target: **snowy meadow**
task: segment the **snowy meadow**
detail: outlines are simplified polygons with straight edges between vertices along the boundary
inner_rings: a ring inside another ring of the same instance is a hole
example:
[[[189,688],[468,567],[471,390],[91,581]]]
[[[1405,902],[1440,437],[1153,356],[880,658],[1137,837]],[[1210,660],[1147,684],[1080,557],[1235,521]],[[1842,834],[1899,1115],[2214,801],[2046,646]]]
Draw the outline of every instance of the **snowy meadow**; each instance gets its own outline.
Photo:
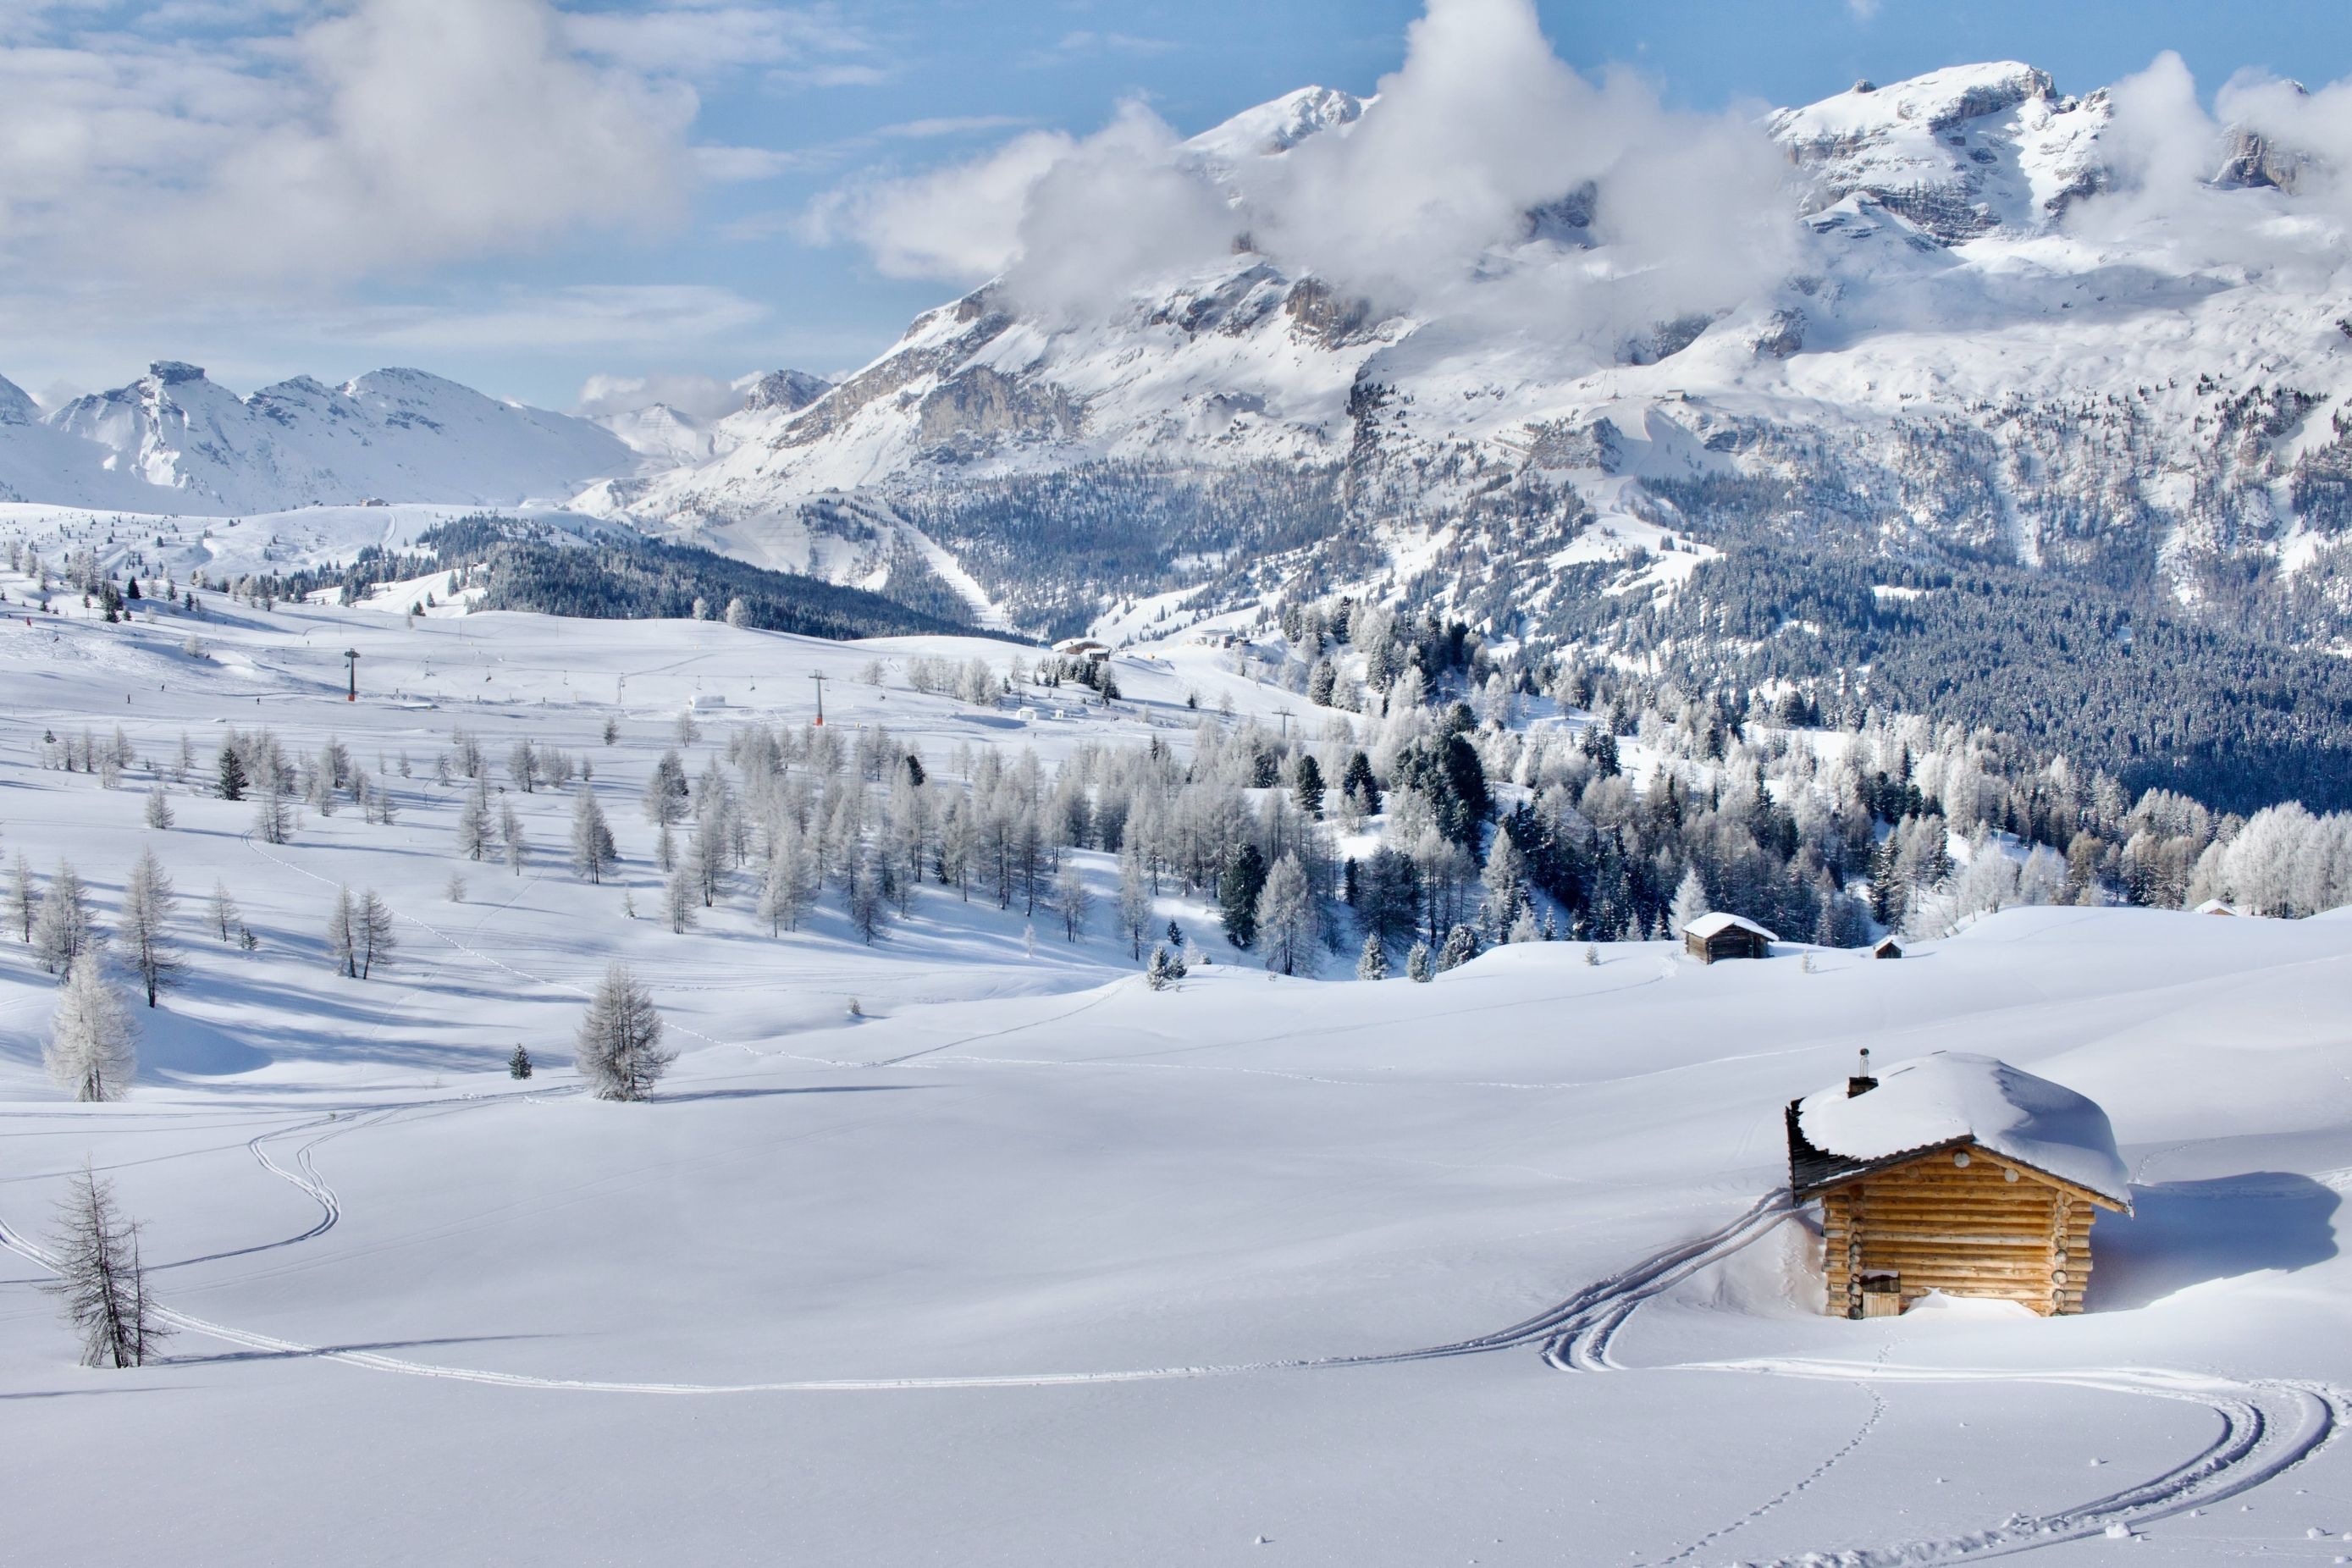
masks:
[[[1491,890],[1473,866],[1398,921],[1376,978],[1311,896],[1340,859],[1370,862],[1400,805],[1349,794],[1348,728],[1196,637],[1138,643],[1110,659],[1117,694],[998,681],[1038,651],[985,638],[824,643],[704,621],[605,622],[406,609],[407,588],[354,606],[205,600],[203,618],[32,612],[13,576],[0,633],[0,860],[13,868],[0,963],[0,1409],[12,1457],[12,1535],[29,1562],[593,1562],[1529,1563],[1943,1563],[2013,1552],[2187,1563],[2352,1556],[2352,1360],[2338,1233],[2352,1173],[2352,924],[2052,901],[1971,918],[1895,963],[1792,939],[1764,962],[1703,965],[1633,921],[1578,941],[1538,894],[1461,954],[1442,950]],[[2135,1212],[2099,1220],[2086,1312],[2053,1320],[1966,1301],[1869,1322],[1824,1316],[1817,1215],[1788,1206],[1783,1106],[1844,1078],[1864,1047],[1886,1063],[1940,1050],[1989,1052],[2097,1100],[2123,1147]],[[87,1369],[47,1283],[86,1172],[135,1223],[157,1339],[133,1368]],[[617,963],[662,1026],[643,1098],[599,1098],[582,1021]],[[1312,741],[1332,798],[1318,823],[1297,776],[1186,791],[1265,732]],[[61,1017],[122,1093],[79,1100],[51,1076]],[[1265,843],[1251,945],[1230,942],[1229,847]],[[1283,954],[1282,865],[1303,878],[1295,952]],[[85,1010],[76,1022],[73,951],[104,944]],[[93,1510],[96,1475],[137,1478]]]

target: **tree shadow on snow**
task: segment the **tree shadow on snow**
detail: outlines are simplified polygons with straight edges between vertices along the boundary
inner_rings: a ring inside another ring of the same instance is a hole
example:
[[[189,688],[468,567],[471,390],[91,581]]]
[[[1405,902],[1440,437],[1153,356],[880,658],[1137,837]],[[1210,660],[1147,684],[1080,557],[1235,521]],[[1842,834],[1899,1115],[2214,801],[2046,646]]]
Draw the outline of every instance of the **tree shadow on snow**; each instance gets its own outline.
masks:
[[[2144,1307],[2194,1285],[2267,1270],[2296,1270],[2336,1256],[2333,1221],[2341,1194],[2299,1173],[2255,1172],[2204,1180],[2161,1183],[2134,1189],[2134,1215],[2102,1215],[2093,1229],[2094,1266],[2085,1298],[2086,1311],[2122,1310]]]
[[[282,1349],[248,1349],[205,1354],[173,1354],[156,1358],[152,1364],[179,1367],[308,1359],[351,1353],[376,1353],[397,1351],[430,1349],[547,1338],[541,1334],[505,1334],[494,1335],[453,1336],[403,1342],[367,1342]]]
[[[674,1104],[709,1100],[750,1100],[771,1097],[879,1092],[919,1092],[933,1087],[927,1085],[828,1085],[801,1087],[691,1090],[681,1092],[656,1092],[655,1103]]]

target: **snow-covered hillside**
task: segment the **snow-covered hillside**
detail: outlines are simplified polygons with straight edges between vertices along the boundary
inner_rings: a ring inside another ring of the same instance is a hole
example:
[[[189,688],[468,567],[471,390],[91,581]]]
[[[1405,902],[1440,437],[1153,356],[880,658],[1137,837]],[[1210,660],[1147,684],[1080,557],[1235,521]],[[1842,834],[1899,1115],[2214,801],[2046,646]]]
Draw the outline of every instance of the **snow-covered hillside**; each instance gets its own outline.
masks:
[[[929,884],[868,944],[830,884],[794,931],[756,914],[744,871],[674,931],[641,799],[666,748],[706,788],[753,789],[750,726],[808,745],[817,689],[838,753],[813,745],[766,784],[784,804],[862,773],[887,726],[949,797],[1027,766],[1101,776],[1110,753],[1192,755],[1203,713],[1278,721],[1296,700],[1190,640],[1115,657],[1119,705],[946,696],[920,668],[1014,657],[999,642],[817,643],[702,623],[384,615],[369,606],[241,606],[217,595],[205,618],[0,617],[0,858],[75,863],[109,927],[142,847],[177,879],[182,982],[148,1011],[130,1099],[71,1104],[39,1069],[58,991],[14,928],[0,932],[0,1408],[17,1412],[8,1531],[16,1553],[43,1563],[346,1561],[1311,1563],[1937,1563],[2028,1552],[2047,1562],[2331,1562],[2352,1530],[2343,1196],[2352,1186],[2352,920],[2269,921],[2074,906],[2006,911],[1892,963],[1790,942],[1765,962],[1696,965],[1665,942],[1515,942],[1422,983],[1272,977],[1171,881],[1148,920],[1178,922],[1211,961],[1155,992],[1105,914],[1119,873],[1102,851],[1068,852],[1097,899],[1084,930]],[[2053,1321],[1960,1301],[1870,1322],[1824,1317],[1815,1221],[1785,1207],[1784,1105],[1842,1081],[1865,1047],[1885,1066],[1942,1049],[1990,1053],[2098,1101],[2122,1146],[2134,1214],[2097,1221],[2089,1310]],[[84,1165],[114,1184],[175,1337],[142,1369],[83,1371],[40,1285],[56,1246],[49,1206]],[[587,1099],[570,1058],[585,993],[613,958],[636,967],[682,1054],[649,1104]],[[282,844],[215,789],[223,737],[262,728],[314,764],[339,742],[372,803],[292,810]],[[385,901],[398,950],[365,980],[330,966],[323,924],[342,887]],[[485,755],[490,815],[513,814],[515,855],[465,856],[460,729]],[[594,882],[568,863],[582,762],[622,856]],[[214,930],[216,885],[252,947]],[[62,772],[86,730],[110,760]],[[359,653],[360,702],[342,700],[346,649]]]
[[[1066,600],[1164,590],[1231,574],[1237,556],[1278,580],[1365,582],[1359,530],[1385,547],[1372,567],[1406,577],[1417,558],[1556,545],[1629,495],[1643,515],[1711,533],[1799,526],[1870,549],[1895,540],[2116,584],[2149,574],[2192,611],[2221,594],[2275,600],[2303,638],[2336,637],[2341,595],[2294,598],[2297,576],[2337,558],[2349,506],[2343,229],[2326,206],[2262,173],[2284,157],[2256,137],[2218,143],[2191,221],[2148,206],[2103,91],[2072,97],[2026,64],[1958,66],[1771,115],[1763,127],[1787,163],[1778,263],[1629,321],[1609,196],[1580,186],[1528,212],[1522,238],[1485,254],[1467,283],[1399,306],[1287,265],[1239,233],[1230,254],[1150,269],[1112,304],[1081,311],[1041,306],[1004,279],[918,318],[898,346],[806,409],[777,412],[730,451],[656,479],[602,487],[582,504],[669,529],[716,528],[747,552],[825,526],[811,498],[852,491],[901,506],[997,592],[1034,591],[1029,624],[1069,626]],[[1179,148],[1172,168],[1213,186],[1247,223],[1255,191],[1285,189],[1286,163],[1377,126],[1387,104],[1311,89],[1247,112]],[[1324,494],[1261,487],[1255,521],[1190,538],[1160,503],[1202,473],[1255,474],[1323,476]],[[1063,525],[1081,505],[1126,513],[1141,561],[1109,571],[1087,551],[1039,549],[1030,534]],[[1545,575],[1522,572],[1508,609],[1543,617]],[[1266,549],[1344,532],[1347,546],[1297,553]],[[1473,587],[1437,572],[1432,591],[1467,605]],[[965,498],[995,485],[1003,503],[984,516]],[[1067,493],[1033,478],[1078,475]]]
[[[0,500],[186,515],[215,516],[370,501],[510,504],[530,500],[559,500],[590,479],[634,467],[632,452],[616,436],[587,421],[492,399],[423,371],[379,370],[334,388],[302,376],[241,396],[216,385],[196,366],[163,360],[128,386],[81,397],[41,416],[16,389],[0,383]]]

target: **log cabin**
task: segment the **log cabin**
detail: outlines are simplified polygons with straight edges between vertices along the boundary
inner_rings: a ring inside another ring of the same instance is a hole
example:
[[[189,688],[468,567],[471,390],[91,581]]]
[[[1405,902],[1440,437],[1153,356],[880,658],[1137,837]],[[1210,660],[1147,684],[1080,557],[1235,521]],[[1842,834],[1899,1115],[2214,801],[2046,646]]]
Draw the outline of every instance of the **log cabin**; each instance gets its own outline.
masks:
[[[1880,960],[1900,959],[1906,955],[1897,937],[1890,935],[1882,939],[1873,945],[1871,951],[1874,958]]]
[[[1728,913],[1715,912],[1700,916],[1685,926],[1682,932],[1687,953],[1706,963],[1734,958],[1760,959],[1769,956],[1771,943],[1779,940],[1774,933],[1754,922]]]
[[[2128,1177],[2105,1112],[2086,1097],[1986,1056],[1937,1052],[1873,1074],[1864,1050],[1861,1071],[1841,1085],[1789,1103],[1786,1113],[1791,1193],[1797,1202],[1822,1202],[1827,1312],[1853,1319],[1897,1315],[1928,1292],[2011,1300],[2044,1316],[2080,1312],[2091,1270],[2090,1228],[2099,1210],[2130,1214]]]

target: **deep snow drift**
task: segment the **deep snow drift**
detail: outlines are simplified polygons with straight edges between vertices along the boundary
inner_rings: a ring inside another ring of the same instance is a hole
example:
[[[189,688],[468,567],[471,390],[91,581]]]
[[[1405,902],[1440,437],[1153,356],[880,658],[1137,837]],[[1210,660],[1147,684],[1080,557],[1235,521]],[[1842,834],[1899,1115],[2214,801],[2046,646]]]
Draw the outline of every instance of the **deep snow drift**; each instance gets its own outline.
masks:
[[[0,857],[72,858],[108,915],[142,840],[178,879],[188,983],[149,1014],[138,1092],[102,1108],[65,1103],[37,1066],[55,988],[16,940],[0,947],[0,1410],[11,1411],[11,1542],[25,1560],[1212,1563],[1936,1563],[2034,1544],[2054,1562],[2111,1553],[2118,1529],[2143,1563],[2326,1562],[2352,1550],[2352,1470],[2329,1436],[2352,1396],[2340,1212],[2352,1175],[2352,925],[2065,908],[2000,914],[1894,963],[1841,952],[1695,967],[1664,944],[1508,946],[1432,983],[1268,980],[1194,904],[1162,902],[1214,962],[1154,994],[1102,919],[1080,942],[932,888],[870,949],[826,901],[799,932],[769,937],[741,893],[684,936],[657,921],[638,792],[689,697],[704,717],[693,773],[739,719],[803,724],[821,673],[829,725],[887,724],[954,780],[960,749],[1034,744],[1050,765],[1083,739],[1188,744],[1187,689],[1262,713],[1285,701],[1176,646],[1119,659],[1124,711],[986,709],[911,692],[900,672],[916,653],[1005,658],[1003,644],[826,645],[708,625],[234,608],[221,603],[191,658],[179,624],[105,627],[68,616],[0,620]],[[2045,1322],[1961,1304],[1863,1324],[1820,1317],[1813,1237],[1780,1206],[1783,1105],[1842,1076],[1865,1045],[1888,1061],[1942,1049],[1989,1052],[2098,1101],[2120,1141],[2137,1214],[2099,1219],[2091,1312]],[[37,1283],[50,1201],[86,1158],[117,1183],[182,1330],[159,1367],[86,1373]],[[591,887],[563,866],[566,794],[508,790],[536,849],[521,874],[452,856],[459,794],[431,765],[461,724],[498,760],[518,738],[588,757],[625,857],[619,879]],[[255,842],[251,809],[204,795],[216,738],[233,722],[312,750],[334,733],[395,793],[397,823],[308,816],[283,847]],[[584,990],[612,956],[637,965],[685,1054],[649,1106],[585,1100],[567,1062]],[[36,764],[40,736],[116,724],[165,778],[177,826],[142,830],[143,765],[115,788]],[[363,983],[329,971],[320,924],[338,884],[378,889],[398,916],[396,962]],[[202,929],[216,878],[260,941],[248,956]],[[518,1040],[543,1063],[527,1084],[501,1070]],[[363,700],[341,701],[344,649],[359,651]],[[184,730],[199,765],[171,782]]]

